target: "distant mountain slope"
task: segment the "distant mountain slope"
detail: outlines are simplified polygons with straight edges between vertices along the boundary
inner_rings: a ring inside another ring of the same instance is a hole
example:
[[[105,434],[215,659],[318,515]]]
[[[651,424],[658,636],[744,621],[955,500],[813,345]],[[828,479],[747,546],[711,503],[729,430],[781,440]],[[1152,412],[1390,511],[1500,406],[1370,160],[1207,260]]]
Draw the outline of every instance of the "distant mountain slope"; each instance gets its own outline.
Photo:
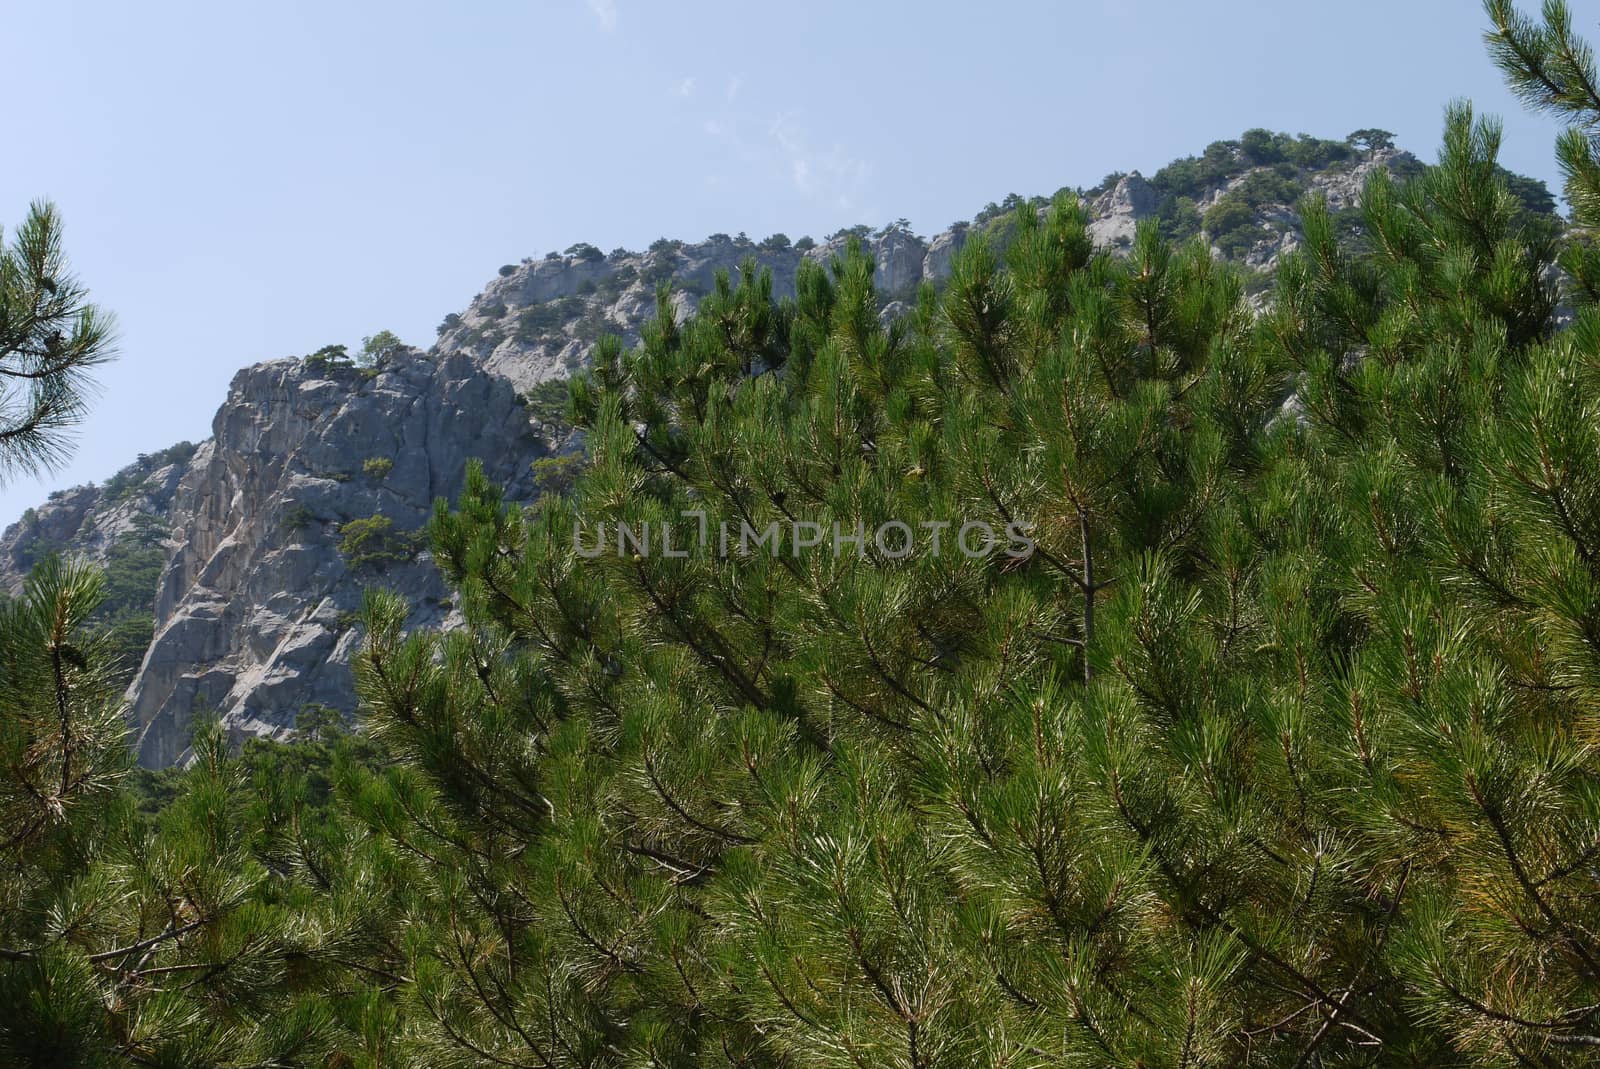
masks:
[[[955,254],[974,232],[1004,245],[1015,208],[1028,203],[1042,208],[1048,199],[1013,196],[928,239],[914,234],[903,222],[876,229],[863,226],[836,233],[820,244],[776,235],[760,241],[718,234],[696,244],[660,239],[643,253],[620,249],[605,254],[589,244],[504,266],[463,313],[447,316],[440,328],[437,351],[466,353],[524,389],[582,366],[597,338],[610,332],[636,342],[639,328],[654,312],[654,287],[672,280],[679,314],[692,312],[720,269],[734,273],[747,258],[771,272],[778,297],[792,295],[796,271],[802,258],[824,263],[841,253],[851,236],[861,238],[877,263],[876,285],[886,309],[911,301],[921,283],[941,284],[948,276]],[[1129,245],[1139,222],[1153,219],[1174,241],[1200,237],[1210,242],[1216,256],[1268,273],[1282,254],[1300,244],[1298,198],[1321,193],[1351,232],[1359,228],[1358,196],[1369,174],[1380,167],[1402,177],[1423,167],[1410,153],[1389,146],[1362,151],[1346,143],[1252,132],[1239,140],[1214,143],[1203,156],[1177,161],[1147,180],[1137,173],[1109,175],[1097,188],[1080,192],[1089,205],[1095,241],[1113,249]],[[1553,213],[1554,203],[1537,183],[1521,180],[1536,208]]]
[[[0,591],[16,593],[30,564],[51,551],[84,554],[107,567],[116,599],[104,618],[128,653],[132,720],[140,733],[140,762],[155,768],[182,759],[192,717],[215,712],[235,734],[283,735],[310,703],[354,712],[349,660],[357,642],[352,621],[364,587],[375,584],[402,590],[413,607],[413,625],[438,624],[451,610],[420,536],[435,497],[455,497],[468,459],[478,457],[512,500],[529,501],[558,470],[564,432],[555,413],[560,380],[585,364],[598,337],[611,332],[631,343],[654,312],[656,285],[670,280],[679,315],[691,313],[721,271],[735,272],[746,259],[771,272],[777,295],[790,296],[801,259],[827,262],[858,236],[873,257],[883,315],[896,315],[924,284],[942,285],[960,248],[978,232],[1004,245],[1017,207],[1043,207],[1046,199],[1011,196],[929,239],[901,224],[837,232],[821,243],[715,235],[699,243],[659,240],[644,252],[578,247],[503,267],[463,313],[446,316],[431,352],[398,348],[367,369],[324,357],[267,361],[236,374],[207,442],[141,458],[104,484],[59,492],[0,535]],[[1254,131],[1144,177],[1117,173],[1086,192],[1094,240],[1112,250],[1129,245],[1139,223],[1151,219],[1173,238],[1207,240],[1216,255],[1257,273],[1260,291],[1280,257],[1301,241],[1295,203],[1303,194],[1322,194],[1352,237],[1360,232],[1358,198],[1366,177],[1379,167],[1403,176],[1423,166],[1412,155],[1386,145],[1366,146]],[[1539,182],[1512,177],[1527,211],[1555,219],[1554,202]]]

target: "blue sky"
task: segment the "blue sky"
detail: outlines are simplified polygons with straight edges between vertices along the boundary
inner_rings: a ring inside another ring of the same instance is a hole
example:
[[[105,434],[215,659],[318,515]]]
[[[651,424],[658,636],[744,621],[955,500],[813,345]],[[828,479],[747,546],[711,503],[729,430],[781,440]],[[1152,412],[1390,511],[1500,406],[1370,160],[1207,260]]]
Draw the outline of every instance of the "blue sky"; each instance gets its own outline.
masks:
[[[1352,0],[1339,4],[1265,0],[1106,0],[984,4],[812,0],[775,5],[631,0],[424,3],[151,3],[0,0],[7,105],[0,222],[12,227],[34,197],[59,203],[76,272],[121,324],[120,360],[101,375],[104,390],[66,468],[0,488],[0,524],[59,487],[104,478],[142,452],[203,437],[237,367],[388,329],[424,347],[444,314],[461,309],[502,264],[581,241],[640,249],[659,235],[695,239],[714,231],[823,236],[843,226],[905,217],[926,234],[1014,191],[1029,194],[1094,183],[1109,170],[1145,171],[1255,126],[1335,138],[1366,125],[1395,130],[1401,144],[1432,160],[1446,101],[1459,95],[1506,119],[1506,165],[1557,185],[1551,121],[1525,114],[1504,90],[1479,41],[1483,18],[1475,0]],[[1576,2],[1577,23],[1600,37],[1600,4]]]

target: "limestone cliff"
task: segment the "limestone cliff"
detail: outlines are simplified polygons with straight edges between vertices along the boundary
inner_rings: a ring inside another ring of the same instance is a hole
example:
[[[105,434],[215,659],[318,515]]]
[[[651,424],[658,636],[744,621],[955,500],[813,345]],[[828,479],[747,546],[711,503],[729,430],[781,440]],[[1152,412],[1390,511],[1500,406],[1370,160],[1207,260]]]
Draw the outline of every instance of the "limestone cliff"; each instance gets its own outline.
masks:
[[[462,356],[436,358],[401,350],[371,372],[354,368],[311,369],[297,359],[268,362],[240,371],[213,423],[213,437],[195,454],[173,496],[171,557],[156,594],[156,634],[130,693],[130,717],[139,732],[139,761],[154,767],[179,759],[186,746],[188,720],[197,710],[215,710],[234,733],[277,735],[290,728],[303,705],[317,702],[352,712],[349,662],[358,638],[353,618],[368,584],[404,590],[413,608],[412,625],[438,624],[449,610],[445,590],[418,536],[436,498],[457,494],[469,458],[477,458],[514,498],[531,490],[530,460],[543,452],[515,390]]]

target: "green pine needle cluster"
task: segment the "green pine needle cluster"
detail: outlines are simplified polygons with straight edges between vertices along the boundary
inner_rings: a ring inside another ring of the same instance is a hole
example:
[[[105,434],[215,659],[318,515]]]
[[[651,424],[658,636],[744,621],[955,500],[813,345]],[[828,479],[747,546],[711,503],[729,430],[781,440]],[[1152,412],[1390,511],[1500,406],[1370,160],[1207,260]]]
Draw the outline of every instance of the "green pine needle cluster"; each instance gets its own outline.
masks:
[[[83,419],[93,386],[92,371],[114,356],[114,324],[110,317],[88,302],[86,291],[68,271],[62,247],[60,218],[53,204],[36,202],[0,253],[0,478],[54,470],[69,455],[69,432]]]

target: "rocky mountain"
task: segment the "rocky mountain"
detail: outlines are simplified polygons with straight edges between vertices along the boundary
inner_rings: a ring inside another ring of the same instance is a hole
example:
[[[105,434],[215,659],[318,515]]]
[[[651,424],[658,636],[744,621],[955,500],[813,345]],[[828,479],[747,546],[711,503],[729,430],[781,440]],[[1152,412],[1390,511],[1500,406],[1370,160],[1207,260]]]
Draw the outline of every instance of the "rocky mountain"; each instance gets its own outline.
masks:
[[[823,243],[794,246],[785,239],[757,242],[718,234],[698,244],[661,240],[645,253],[617,250],[607,256],[587,245],[565,255],[507,265],[463,313],[445,319],[436,351],[467,354],[491,372],[503,376],[524,389],[552,379],[562,379],[584,364],[594,342],[604,334],[618,334],[627,345],[638,341],[640,327],[655,313],[655,287],[666,280],[674,287],[674,305],[680,316],[692,313],[720,270],[735,275],[746,260],[771,273],[777,297],[793,296],[799,263],[806,259],[823,264],[843,254],[851,237],[859,235],[877,265],[876,284],[887,305],[911,297],[922,281],[942,282],[965,237],[965,230],[952,230],[927,241],[900,226],[873,232],[841,232]]]
[[[464,356],[400,349],[372,369],[284,358],[240,370],[212,424],[213,435],[179,464],[148,457],[100,487],[81,487],[56,496],[6,532],[0,543],[0,579],[13,594],[32,560],[50,550],[78,551],[113,569],[112,548],[150,516],[169,533],[162,546],[165,562],[149,601],[154,633],[129,690],[129,715],[137,733],[139,762],[157,768],[183,759],[193,716],[213,712],[236,734],[283,735],[306,705],[320,703],[349,713],[355,705],[349,663],[356,642],[355,617],[367,585],[404,590],[413,608],[412,625],[439,624],[450,613],[447,592],[419,536],[436,499],[458,493],[468,459],[477,457],[514,499],[532,496],[535,478],[530,463],[548,452],[515,388]]]
[[[842,231],[822,241],[715,235],[700,243],[659,240],[644,252],[578,247],[504,267],[463,312],[446,317],[432,349],[391,348],[367,368],[324,354],[259,363],[236,374],[206,442],[140,458],[104,484],[59,492],[0,535],[0,590],[15,594],[32,562],[53,551],[87,554],[132,592],[124,598],[132,678],[128,695],[142,765],[159,767],[184,759],[192,718],[213,713],[236,735],[284,736],[308,704],[354,713],[350,659],[360,639],[353,621],[365,587],[378,584],[405,592],[417,627],[448,621],[451,605],[420,535],[436,498],[456,496],[469,458],[478,458],[511,500],[532,501],[539,491],[539,461],[574,448],[553,412],[558,383],[584,364],[597,338],[612,332],[631,344],[655,309],[655,287],[670,281],[679,315],[691,313],[721,271],[736,272],[747,259],[771,273],[778,296],[791,296],[800,261],[828,262],[857,237],[874,259],[884,316],[897,314],[923,284],[941,285],[961,247],[978,232],[1003,245],[1016,208],[1046,204],[1014,195],[928,239],[901,223]],[[1115,174],[1084,194],[1097,243],[1114,250],[1130,245],[1139,222],[1153,220],[1175,238],[1203,237],[1215,254],[1264,275],[1299,241],[1297,197],[1319,192],[1356,233],[1360,189],[1377,167],[1404,174],[1421,167],[1413,156],[1383,144],[1368,147],[1253,131],[1146,177]],[[1548,194],[1520,182],[1530,210],[1554,212]]]
[[[1042,211],[1048,199],[1013,197],[931,238],[919,237],[902,223],[875,230],[863,226],[838,232],[821,243],[775,235],[762,241],[719,234],[697,244],[660,239],[643,253],[621,249],[605,254],[589,244],[504,266],[465,311],[445,318],[436,347],[439,352],[464,353],[524,390],[543,381],[563,378],[582,365],[596,339],[609,332],[636,343],[640,326],[654,313],[656,285],[670,280],[679,315],[691,313],[720,270],[735,273],[746,259],[771,272],[776,296],[792,296],[797,269],[803,258],[824,264],[842,253],[851,237],[860,238],[877,265],[876,286],[886,309],[911,301],[921,283],[941,284],[949,275],[954,257],[971,234],[982,233],[1003,244],[1011,224],[1011,209],[1029,202]],[[1130,245],[1139,222],[1155,219],[1178,241],[1201,234],[1211,240],[1214,254],[1264,274],[1301,241],[1295,202],[1305,194],[1322,195],[1335,213],[1356,214],[1360,192],[1369,175],[1380,168],[1402,176],[1422,167],[1412,154],[1387,146],[1360,152],[1341,142],[1284,138],[1251,156],[1247,140],[1214,144],[1205,156],[1178,162],[1148,180],[1136,172],[1112,176],[1093,190],[1081,191],[1092,215],[1091,232],[1099,244],[1116,250]]]

